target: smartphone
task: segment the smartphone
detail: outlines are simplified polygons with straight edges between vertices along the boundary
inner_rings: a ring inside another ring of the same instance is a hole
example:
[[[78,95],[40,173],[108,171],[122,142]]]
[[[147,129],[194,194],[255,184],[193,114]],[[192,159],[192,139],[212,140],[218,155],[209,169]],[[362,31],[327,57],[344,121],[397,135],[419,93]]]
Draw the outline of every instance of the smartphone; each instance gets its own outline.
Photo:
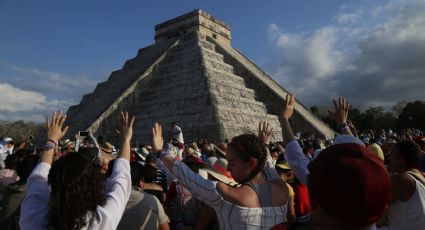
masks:
[[[87,131],[79,131],[79,136],[81,137],[85,137],[89,136],[89,132]]]

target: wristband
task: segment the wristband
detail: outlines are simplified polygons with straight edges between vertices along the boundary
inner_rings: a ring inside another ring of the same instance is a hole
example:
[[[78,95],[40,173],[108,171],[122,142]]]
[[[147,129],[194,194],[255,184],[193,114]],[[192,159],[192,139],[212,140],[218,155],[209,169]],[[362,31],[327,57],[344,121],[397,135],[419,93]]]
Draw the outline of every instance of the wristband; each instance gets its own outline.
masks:
[[[345,123],[341,125],[338,125],[337,127],[338,131],[342,132],[343,131],[348,129],[350,127]]]
[[[44,145],[43,148],[45,151],[51,150],[52,149],[56,149],[56,145],[52,143],[48,143]]]
[[[52,143],[56,146],[58,146],[58,141],[55,141],[51,139],[47,139],[47,142],[51,142]]]

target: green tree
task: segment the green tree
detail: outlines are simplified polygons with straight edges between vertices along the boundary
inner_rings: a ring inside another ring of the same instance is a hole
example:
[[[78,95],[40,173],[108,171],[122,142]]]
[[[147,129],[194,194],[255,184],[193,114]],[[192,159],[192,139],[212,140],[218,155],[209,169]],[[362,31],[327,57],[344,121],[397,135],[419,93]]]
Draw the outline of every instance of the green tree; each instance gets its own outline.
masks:
[[[423,101],[416,101],[414,102],[410,102],[404,107],[402,111],[398,117],[396,124],[397,129],[412,128],[416,128],[421,130],[425,130],[425,102]]]
[[[0,135],[0,136],[5,137],[11,137],[15,142],[16,143],[20,143],[28,138],[30,135],[36,138],[42,133],[44,129],[44,125],[40,124],[36,124],[32,122],[25,122],[21,120],[14,122],[0,122],[1,127],[2,129]]]
[[[408,103],[406,100],[401,100],[403,101],[400,101],[393,106],[391,110],[397,118],[401,113],[404,108]]]

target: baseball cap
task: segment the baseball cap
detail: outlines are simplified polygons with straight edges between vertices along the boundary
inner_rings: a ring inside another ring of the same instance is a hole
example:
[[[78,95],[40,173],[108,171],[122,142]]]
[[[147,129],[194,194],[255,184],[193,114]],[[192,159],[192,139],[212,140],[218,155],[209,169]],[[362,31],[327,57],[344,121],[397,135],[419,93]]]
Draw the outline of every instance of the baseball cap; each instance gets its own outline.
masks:
[[[348,224],[359,226],[368,225],[378,220],[385,209],[389,202],[391,187],[391,183],[389,175],[381,160],[364,146],[353,143],[335,144],[323,150],[322,150],[315,160],[310,163],[308,167],[310,172],[308,179],[309,190],[311,191],[312,197],[327,213]]]

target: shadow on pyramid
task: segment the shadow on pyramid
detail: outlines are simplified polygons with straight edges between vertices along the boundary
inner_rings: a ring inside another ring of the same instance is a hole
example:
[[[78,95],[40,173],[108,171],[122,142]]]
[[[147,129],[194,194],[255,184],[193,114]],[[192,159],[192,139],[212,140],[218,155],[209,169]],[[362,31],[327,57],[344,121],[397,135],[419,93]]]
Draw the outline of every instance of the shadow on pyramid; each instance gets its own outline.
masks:
[[[136,116],[133,138],[133,143],[150,143],[151,128],[156,121],[162,123],[164,135],[167,141],[172,122],[176,122],[182,129],[186,141],[204,139],[222,141],[243,133],[257,133],[259,121],[269,122],[273,128],[273,140],[282,140],[279,116],[283,109],[284,101],[287,91],[239,51],[231,47],[230,27],[226,24],[202,10],[196,10],[160,24],[156,26],[155,44],[141,49],[135,58],[127,61],[121,70],[112,72],[108,80],[98,84],[93,93],[84,95],[79,105],[71,106],[67,113],[70,126],[69,135],[73,136],[80,130],[88,130],[97,135],[102,135],[109,141],[115,140],[114,131],[117,126],[117,119],[121,111],[128,111]],[[316,117],[298,101],[291,122],[295,132],[300,131],[317,135],[325,139],[333,138],[335,134],[325,123]]]

